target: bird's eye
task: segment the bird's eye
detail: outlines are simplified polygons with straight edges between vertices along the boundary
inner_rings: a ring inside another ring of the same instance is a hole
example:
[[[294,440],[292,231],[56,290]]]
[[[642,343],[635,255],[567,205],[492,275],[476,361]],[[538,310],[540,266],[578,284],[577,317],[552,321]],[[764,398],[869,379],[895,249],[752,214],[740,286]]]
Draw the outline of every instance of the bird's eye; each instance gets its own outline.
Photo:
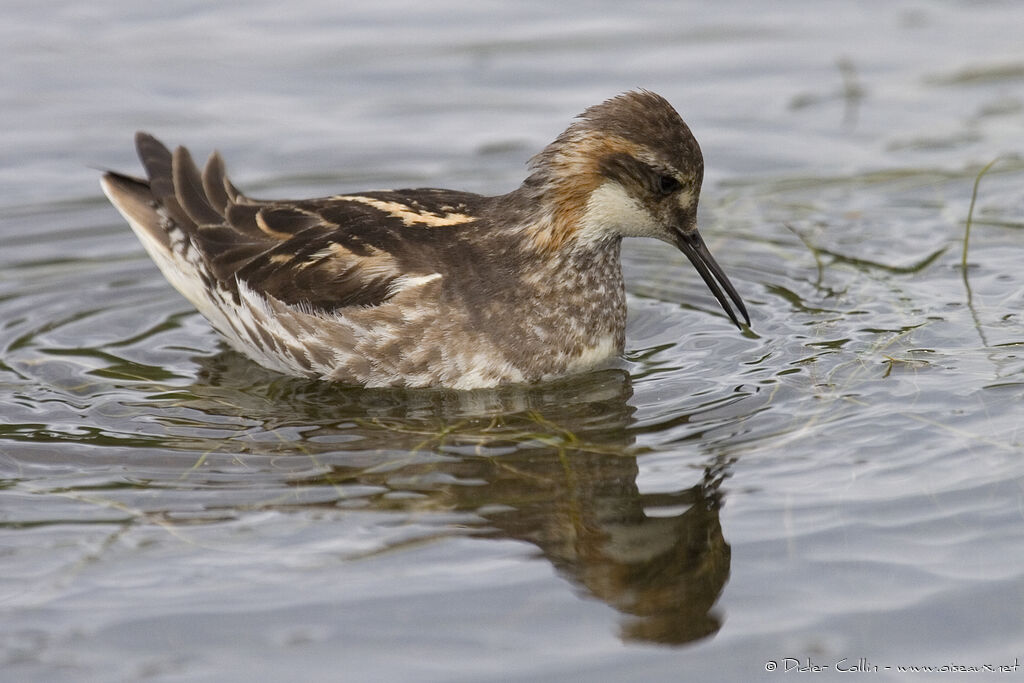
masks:
[[[658,183],[658,186],[661,193],[666,195],[671,194],[680,189],[681,185],[677,179],[670,175],[665,174],[660,176]]]

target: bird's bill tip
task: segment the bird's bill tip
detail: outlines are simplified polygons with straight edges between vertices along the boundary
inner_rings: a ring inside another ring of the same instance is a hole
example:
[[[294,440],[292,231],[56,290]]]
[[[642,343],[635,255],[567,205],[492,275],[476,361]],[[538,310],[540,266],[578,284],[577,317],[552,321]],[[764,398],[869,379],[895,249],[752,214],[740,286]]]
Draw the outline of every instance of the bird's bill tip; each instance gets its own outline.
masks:
[[[677,233],[677,246],[689,259],[732,322],[742,331],[743,327],[736,313],[738,311],[747,327],[752,323],[742,298],[711,254],[700,234],[695,230]]]

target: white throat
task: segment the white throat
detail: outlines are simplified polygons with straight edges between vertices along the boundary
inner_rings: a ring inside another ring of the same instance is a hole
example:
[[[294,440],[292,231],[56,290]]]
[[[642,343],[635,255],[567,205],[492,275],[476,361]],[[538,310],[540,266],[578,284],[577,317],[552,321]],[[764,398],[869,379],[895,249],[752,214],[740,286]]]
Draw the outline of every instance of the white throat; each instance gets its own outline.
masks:
[[[588,242],[601,240],[616,235],[627,237],[648,237],[663,238],[664,231],[650,211],[627,192],[619,183],[612,181],[605,181],[590,194],[582,217],[578,239]]]

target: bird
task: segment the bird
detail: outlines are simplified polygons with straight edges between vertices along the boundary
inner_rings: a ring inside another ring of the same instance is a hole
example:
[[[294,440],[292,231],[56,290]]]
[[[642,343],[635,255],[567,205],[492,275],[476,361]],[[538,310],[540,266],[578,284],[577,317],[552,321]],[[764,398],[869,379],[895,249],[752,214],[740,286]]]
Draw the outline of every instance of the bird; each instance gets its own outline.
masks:
[[[215,150],[201,172],[184,146],[171,151],[149,133],[137,132],[135,142],[146,179],[107,170],[100,179],[104,193],[126,220],[164,276],[237,351],[280,373],[366,387],[436,387],[464,390],[539,383],[608,366],[625,350],[626,303],[620,244],[625,237],[653,237],[676,247],[688,258],[733,323],[742,330],[736,310],[749,328],[750,318],[740,295],[712,256],[697,228],[697,207],[705,167],[701,150],[689,127],[666,99],[650,90],[631,90],[583,110],[560,135],[531,159],[522,186],[498,197],[438,188],[379,190],[299,200],[254,199],[240,192],[228,178],[223,158]]]

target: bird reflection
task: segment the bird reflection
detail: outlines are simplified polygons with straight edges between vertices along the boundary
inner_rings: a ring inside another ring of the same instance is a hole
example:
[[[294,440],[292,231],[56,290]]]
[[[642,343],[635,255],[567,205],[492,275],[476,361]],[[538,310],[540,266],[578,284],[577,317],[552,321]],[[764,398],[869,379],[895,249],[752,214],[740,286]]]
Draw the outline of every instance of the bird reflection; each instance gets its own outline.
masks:
[[[496,476],[489,480],[506,508],[484,515],[494,528],[490,535],[497,538],[514,538],[534,543],[561,574],[588,593],[629,616],[620,627],[623,638],[671,644],[689,642],[716,633],[721,623],[711,611],[729,576],[730,550],[724,539],[719,521],[721,468],[707,467],[699,484],[672,493],[642,494],[636,484],[637,464],[634,456],[605,454],[566,449],[550,458],[538,455],[516,465],[516,475]],[[655,513],[665,510],[680,511],[662,516]]]
[[[722,624],[713,608],[729,577],[731,553],[720,526],[721,484],[729,474],[729,460],[702,454],[699,468],[682,471],[679,490],[644,494],[637,485],[639,447],[635,443],[629,374],[613,369],[542,386],[468,392],[352,389],[282,377],[262,370],[231,352],[211,358],[201,359],[204,377],[191,388],[187,406],[214,414],[243,416],[266,430],[301,430],[301,440],[285,445],[297,457],[314,455],[322,466],[317,472],[288,479],[294,486],[359,486],[371,492],[362,501],[381,510],[465,512],[472,532],[481,537],[527,541],[584,595],[604,601],[623,615],[619,629],[623,640],[679,645],[715,634]]]

